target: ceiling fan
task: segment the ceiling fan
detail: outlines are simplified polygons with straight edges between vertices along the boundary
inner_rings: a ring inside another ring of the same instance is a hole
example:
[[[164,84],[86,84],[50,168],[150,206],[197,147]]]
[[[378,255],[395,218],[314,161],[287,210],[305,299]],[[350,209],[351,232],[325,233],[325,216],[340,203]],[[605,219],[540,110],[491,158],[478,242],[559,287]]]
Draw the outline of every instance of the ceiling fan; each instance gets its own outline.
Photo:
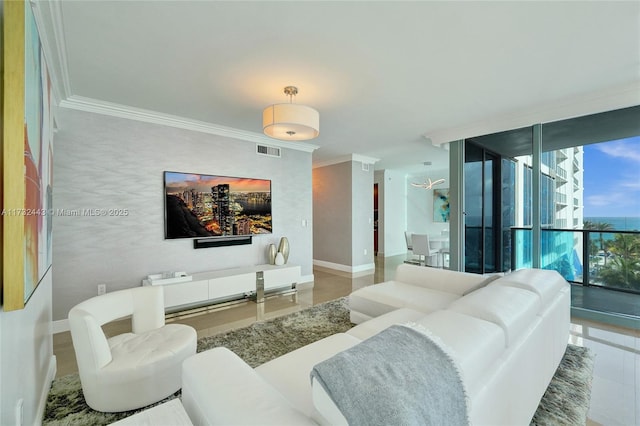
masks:
[[[411,183],[412,186],[423,188],[428,190],[433,188],[432,187],[435,185],[441,184],[445,182],[445,179],[439,179],[435,181],[433,181],[429,178],[428,180],[421,184],[417,183]]]

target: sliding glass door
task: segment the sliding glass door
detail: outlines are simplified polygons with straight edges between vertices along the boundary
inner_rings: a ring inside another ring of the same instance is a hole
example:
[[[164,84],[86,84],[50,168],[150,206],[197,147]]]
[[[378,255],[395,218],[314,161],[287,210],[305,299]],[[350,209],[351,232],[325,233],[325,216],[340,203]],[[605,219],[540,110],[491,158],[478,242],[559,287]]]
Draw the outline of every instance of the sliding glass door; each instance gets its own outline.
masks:
[[[524,149],[531,150],[531,132],[520,129],[512,131],[465,140],[464,189],[464,226],[465,236],[464,259],[465,271],[479,273],[503,272],[511,269],[511,227],[516,225],[519,211],[527,210],[525,205],[518,208],[519,197],[518,184],[527,186],[518,175],[517,162],[513,157]],[[520,144],[504,143],[513,140],[515,135]]]
[[[500,198],[495,186],[500,183],[500,164],[499,157],[487,150],[471,142],[467,142],[465,149],[465,165],[464,169],[465,195],[464,227],[465,231],[465,271],[477,273],[494,272],[498,270],[499,260],[498,240],[501,232],[495,232],[501,229],[500,222]]]

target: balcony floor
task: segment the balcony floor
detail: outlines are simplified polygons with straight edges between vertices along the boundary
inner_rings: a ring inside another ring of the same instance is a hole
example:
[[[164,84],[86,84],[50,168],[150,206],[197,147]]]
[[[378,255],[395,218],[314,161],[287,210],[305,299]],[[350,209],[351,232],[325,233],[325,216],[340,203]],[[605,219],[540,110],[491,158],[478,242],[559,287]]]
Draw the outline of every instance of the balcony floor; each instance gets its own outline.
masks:
[[[571,285],[571,298],[572,314],[576,316],[588,319],[600,321],[620,326],[640,329],[640,294],[635,294],[610,290],[597,287],[586,287],[579,285]]]

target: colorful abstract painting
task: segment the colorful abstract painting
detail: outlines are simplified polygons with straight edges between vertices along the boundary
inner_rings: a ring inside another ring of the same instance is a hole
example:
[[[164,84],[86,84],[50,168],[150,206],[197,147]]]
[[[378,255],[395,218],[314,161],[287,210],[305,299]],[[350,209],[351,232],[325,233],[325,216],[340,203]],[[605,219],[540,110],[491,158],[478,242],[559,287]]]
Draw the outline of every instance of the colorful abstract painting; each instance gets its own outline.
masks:
[[[433,219],[434,222],[449,222],[450,218],[449,188],[445,188],[441,189],[433,189],[433,210],[434,214]]]
[[[53,121],[51,105],[51,83],[33,10],[36,5],[29,1],[15,0],[3,3],[4,22],[3,39],[4,68],[2,97],[4,105],[12,105],[2,111],[2,131],[3,177],[0,190],[3,199],[2,212],[2,249],[0,265],[3,277],[0,283],[2,309],[6,312],[24,308],[52,266],[52,221]]]
[[[50,97],[50,82],[42,51],[35,20],[29,2],[25,2],[25,86],[24,144],[25,196],[24,224],[25,242],[24,271],[24,301],[27,301],[51,265],[52,261],[51,215],[47,213],[51,210],[52,196],[52,139]]]

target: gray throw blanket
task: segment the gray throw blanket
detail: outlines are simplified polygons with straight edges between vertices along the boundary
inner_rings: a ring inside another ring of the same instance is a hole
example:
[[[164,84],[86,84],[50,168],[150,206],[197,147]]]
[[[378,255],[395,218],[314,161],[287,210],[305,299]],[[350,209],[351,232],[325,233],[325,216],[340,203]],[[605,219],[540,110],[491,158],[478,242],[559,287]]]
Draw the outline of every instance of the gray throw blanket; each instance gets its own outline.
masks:
[[[407,326],[394,325],[355,346],[340,353],[316,365],[310,376],[321,384],[351,426],[396,425],[468,425],[466,392],[457,367],[451,358],[440,345],[425,334]]]

